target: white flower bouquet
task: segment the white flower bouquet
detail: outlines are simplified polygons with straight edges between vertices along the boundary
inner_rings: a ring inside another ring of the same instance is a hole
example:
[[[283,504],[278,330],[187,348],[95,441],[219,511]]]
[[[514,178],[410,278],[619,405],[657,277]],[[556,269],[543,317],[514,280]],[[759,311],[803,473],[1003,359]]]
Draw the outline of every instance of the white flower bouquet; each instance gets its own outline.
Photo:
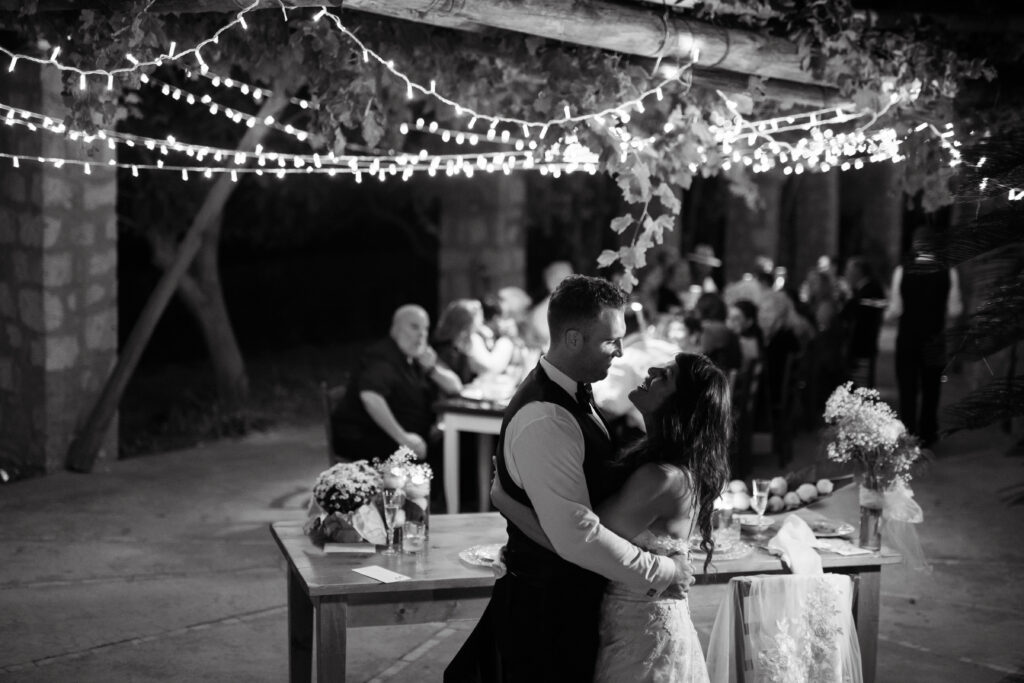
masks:
[[[851,381],[836,388],[827,401],[824,416],[826,423],[834,427],[833,439],[827,444],[827,455],[831,460],[842,463],[856,461],[863,470],[863,483],[866,488],[883,492],[900,484],[906,485],[911,477],[911,466],[923,456],[918,439],[909,433],[890,406],[884,403],[876,390],[862,387],[854,389]]]
[[[834,430],[833,439],[827,444],[827,454],[831,460],[842,463],[857,462],[862,470],[860,497],[861,514],[860,545],[871,550],[880,550],[883,521],[889,543],[903,554],[905,561],[914,568],[927,568],[914,525],[923,521],[923,514],[909,486],[912,465],[924,456],[917,437],[909,433],[890,406],[884,403],[876,390],[865,388],[853,388],[852,381],[836,388],[826,403],[824,419]]]
[[[377,469],[364,460],[347,463],[339,463],[320,473],[313,487],[313,503],[310,510],[311,516],[305,527],[307,533],[318,546],[327,542],[358,542],[364,540],[376,540],[376,525],[372,518],[378,515],[373,504],[382,486],[381,476]]]

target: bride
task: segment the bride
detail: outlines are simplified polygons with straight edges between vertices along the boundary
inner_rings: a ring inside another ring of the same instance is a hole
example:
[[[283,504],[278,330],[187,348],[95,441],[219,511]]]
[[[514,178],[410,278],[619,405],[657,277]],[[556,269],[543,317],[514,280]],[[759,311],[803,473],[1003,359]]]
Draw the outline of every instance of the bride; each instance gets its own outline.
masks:
[[[602,524],[640,547],[662,555],[688,553],[688,540],[695,526],[701,539],[700,548],[707,553],[705,572],[712,556],[711,519],[713,504],[728,479],[728,452],[731,422],[731,404],[727,379],[705,356],[682,353],[666,366],[651,368],[645,381],[628,395],[644,419],[647,436],[624,453],[619,462],[623,481],[621,489],[596,508]],[[687,600],[682,591],[649,599],[611,581],[604,594],[600,622],[600,642],[595,681],[626,681],[695,682],[709,681],[704,656],[690,616]],[[532,511],[509,497],[495,478],[491,499],[500,511],[538,543],[552,548]]]

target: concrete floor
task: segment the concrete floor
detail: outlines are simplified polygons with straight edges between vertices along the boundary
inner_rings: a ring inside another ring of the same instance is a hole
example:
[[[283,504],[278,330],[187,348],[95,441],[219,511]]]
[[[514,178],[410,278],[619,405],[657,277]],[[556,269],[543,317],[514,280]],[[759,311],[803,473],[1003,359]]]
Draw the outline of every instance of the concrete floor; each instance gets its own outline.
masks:
[[[191,681],[287,681],[285,574],[283,563],[266,527],[270,521],[302,518],[310,484],[325,464],[322,428],[287,428],[199,448],[116,462],[91,476],[66,472],[0,487],[0,681]],[[1024,680],[1024,546],[1021,542],[1024,506],[1009,506],[1005,496],[1024,485],[1024,459],[1004,456],[1012,442],[995,429],[956,436],[938,445],[934,464],[913,485],[927,518],[920,535],[934,572],[883,571],[878,680],[891,683],[947,681],[989,683]],[[349,641],[349,680],[401,682],[439,680],[444,667],[473,626],[468,621],[401,627],[353,629]],[[695,592],[690,602],[695,623],[706,643],[721,591],[712,587]],[[810,434],[798,440],[797,463],[813,461],[820,445]],[[946,395],[959,394],[954,376]]]

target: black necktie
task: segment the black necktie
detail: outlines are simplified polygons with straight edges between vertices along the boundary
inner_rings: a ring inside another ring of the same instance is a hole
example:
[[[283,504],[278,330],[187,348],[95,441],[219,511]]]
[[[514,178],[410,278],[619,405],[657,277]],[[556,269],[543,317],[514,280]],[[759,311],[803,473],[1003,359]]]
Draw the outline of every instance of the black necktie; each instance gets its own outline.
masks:
[[[588,412],[593,401],[593,394],[591,385],[588,383],[579,383],[576,394],[576,398],[578,402]]]

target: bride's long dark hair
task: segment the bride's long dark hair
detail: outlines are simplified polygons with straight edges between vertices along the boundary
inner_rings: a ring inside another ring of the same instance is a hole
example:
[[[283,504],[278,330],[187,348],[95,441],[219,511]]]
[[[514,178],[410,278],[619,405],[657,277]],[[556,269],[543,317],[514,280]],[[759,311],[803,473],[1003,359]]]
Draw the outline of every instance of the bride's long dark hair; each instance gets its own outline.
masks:
[[[714,500],[719,497],[729,477],[728,452],[732,429],[730,389],[726,375],[705,356],[697,354],[679,353],[674,360],[677,367],[675,393],[653,414],[648,435],[636,444],[624,455],[622,463],[633,469],[647,462],[657,462],[675,465],[689,474],[697,516],[696,526],[701,536],[700,548],[707,554],[704,566],[706,572],[714,551],[712,539],[712,514]]]

